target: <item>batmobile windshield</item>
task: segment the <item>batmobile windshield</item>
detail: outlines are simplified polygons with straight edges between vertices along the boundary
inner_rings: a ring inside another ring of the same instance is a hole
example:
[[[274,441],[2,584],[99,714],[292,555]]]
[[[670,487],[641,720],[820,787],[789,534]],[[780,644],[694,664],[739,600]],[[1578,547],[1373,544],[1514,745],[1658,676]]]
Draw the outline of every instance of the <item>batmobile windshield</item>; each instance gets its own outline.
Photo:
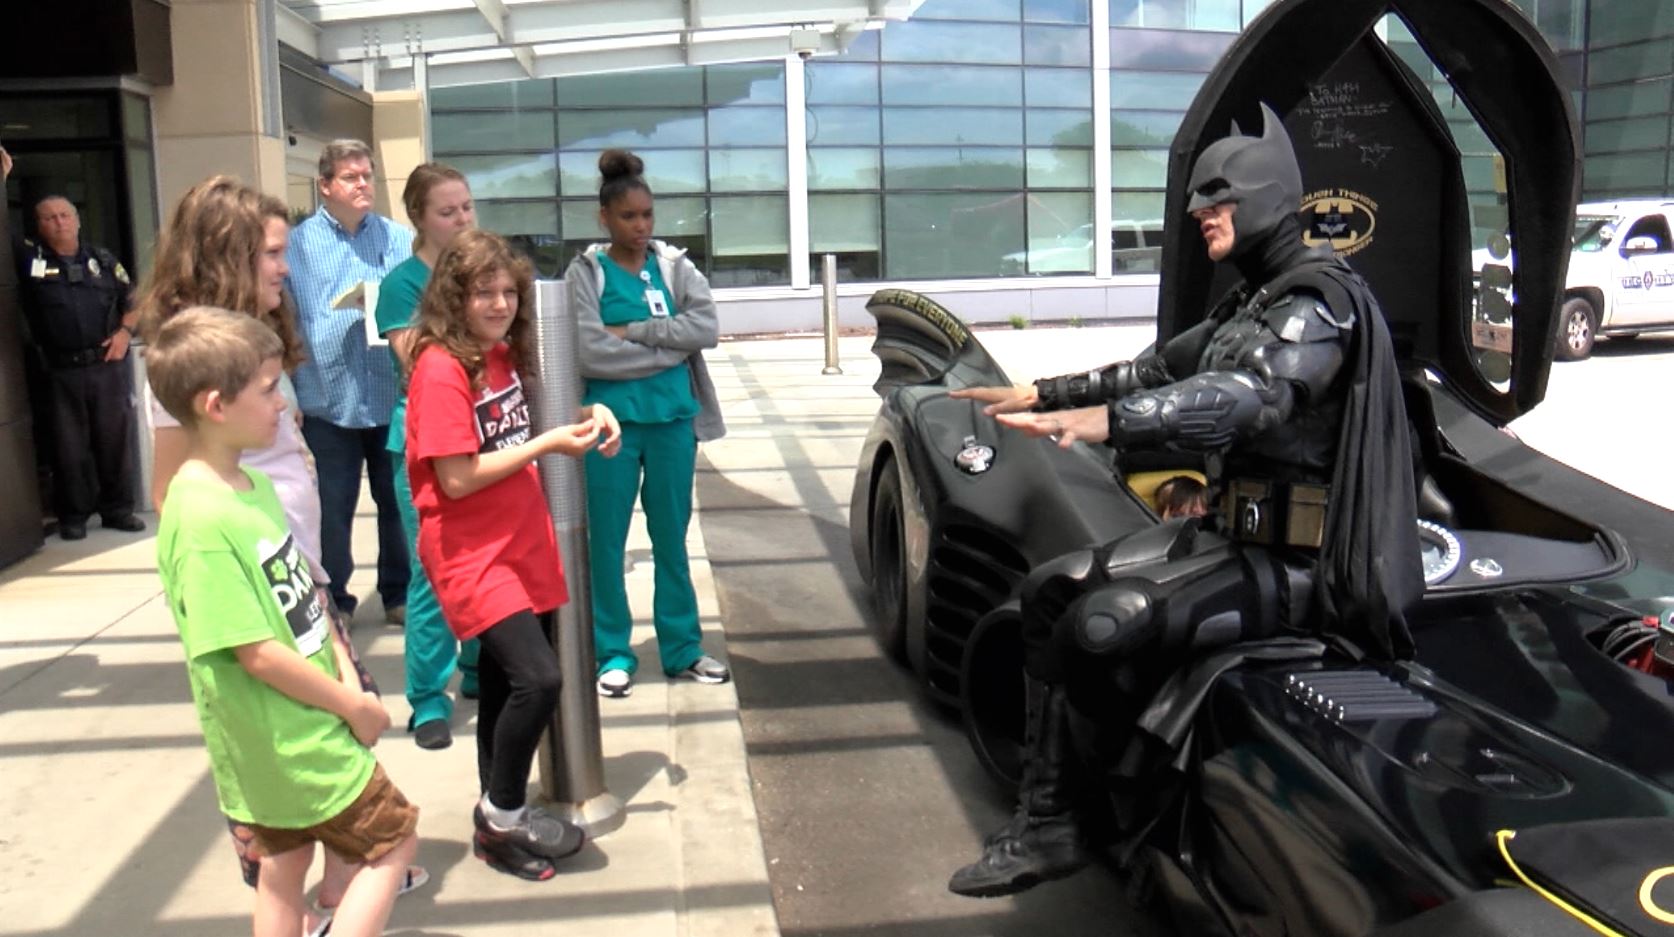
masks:
[[[1234,129],[1259,133],[1263,102],[1281,116],[1294,143],[1304,182],[1303,222],[1308,243],[1328,242],[1372,285],[1402,361],[1440,374],[1462,401],[1493,423],[1506,423],[1537,405],[1544,395],[1569,256],[1576,235],[1579,135],[1572,102],[1554,52],[1524,14],[1506,0],[1277,0],[1242,32],[1207,78],[1183,120],[1170,151],[1165,219],[1185,216],[1190,168],[1205,148]],[[1159,339],[1167,339],[1200,321],[1237,275],[1223,264],[1211,267],[1195,225],[1171,224],[1165,229],[1158,306]],[[1472,248],[1483,228],[1504,229],[1516,249],[1506,341],[1489,343],[1472,326]],[[1479,166],[1491,151],[1503,169],[1503,190],[1487,195],[1467,187],[1466,159]],[[1606,238],[1608,224],[1592,234]]]

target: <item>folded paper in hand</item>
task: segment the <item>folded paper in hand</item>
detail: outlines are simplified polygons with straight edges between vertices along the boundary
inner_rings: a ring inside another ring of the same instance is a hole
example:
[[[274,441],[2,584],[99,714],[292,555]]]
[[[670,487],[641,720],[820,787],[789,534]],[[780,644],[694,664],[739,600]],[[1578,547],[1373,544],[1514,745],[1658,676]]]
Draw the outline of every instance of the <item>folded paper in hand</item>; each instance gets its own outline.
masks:
[[[368,313],[376,309],[379,287],[379,283],[371,281],[358,281],[341,292],[332,300],[331,308],[338,310],[349,309],[358,309]],[[387,340],[380,336],[368,315],[366,319],[366,339],[368,346],[387,346]]]

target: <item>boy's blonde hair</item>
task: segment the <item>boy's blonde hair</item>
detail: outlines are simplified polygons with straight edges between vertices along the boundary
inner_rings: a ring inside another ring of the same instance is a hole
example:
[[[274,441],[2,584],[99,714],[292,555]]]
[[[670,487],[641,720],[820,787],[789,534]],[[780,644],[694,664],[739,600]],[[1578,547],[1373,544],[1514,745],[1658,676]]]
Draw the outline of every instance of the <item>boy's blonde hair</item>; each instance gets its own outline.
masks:
[[[180,311],[163,323],[145,353],[149,384],[160,405],[185,428],[195,428],[198,418],[192,402],[200,392],[218,390],[226,401],[235,398],[258,374],[265,361],[284,357],[284,343],[268,326],[247,315],[209,306],[197,306]]]

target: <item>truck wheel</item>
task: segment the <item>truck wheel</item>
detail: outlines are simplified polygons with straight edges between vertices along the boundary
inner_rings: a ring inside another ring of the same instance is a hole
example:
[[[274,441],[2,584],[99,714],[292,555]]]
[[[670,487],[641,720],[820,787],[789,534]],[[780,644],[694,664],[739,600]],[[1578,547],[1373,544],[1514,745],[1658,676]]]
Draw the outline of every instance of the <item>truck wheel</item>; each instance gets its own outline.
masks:
[[[905,563],[905,537],[901,484],[895,459],[889,459],[880,473],[874,494],[870,524],[870,546],[875,638],[886,654],[897,661],[906,661],[907,570]]]
[[[1588,358],[1593,348],[1598,322],[1597,314],[1588,300],[1579,297],[1567,299],[1561,308],[1559,327],[1556,340],[1556,355],[1561,360],[1572,361]]]

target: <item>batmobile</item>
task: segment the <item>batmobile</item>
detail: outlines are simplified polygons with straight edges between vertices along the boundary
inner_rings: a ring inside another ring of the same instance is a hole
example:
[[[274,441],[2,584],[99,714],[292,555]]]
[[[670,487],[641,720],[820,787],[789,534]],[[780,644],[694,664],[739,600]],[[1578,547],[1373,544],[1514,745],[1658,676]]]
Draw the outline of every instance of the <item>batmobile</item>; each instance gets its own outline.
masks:
[[[1283,115],[1304,172],[1306,238],[1334,242],[1374,287],[1396,343],[1417,459],[1427,593],[1411,617],[1417,657],[1396,663],[1356,661],[1324,647],[1313,659],[1215,668],[1192,723],[1183,795],[1130,860],[1184,934],[1279,935],[1592,933],[1581,914],[1608,933],[1653,933],[1674,919],[1674,707],[1666,663],[1674,646],[1655,621],[1674,580],[1653,564],[1674,549],[1674,516],[1548,459],[1501,429],[1544,397],[1579,185],[1577,124],[1554,55],[1531,24],[1505,0],[1277,0],[1236,39],[1186,113],[1169,155],[1167,218],[1184,219],[1187,175],[1198,153],[1233,127],[1260,128],[1259,101]],[[961,710],[976,755],[998,780],[1016,784],[1024,720],[1016,588],[1036,563],[1160,525],[1143,495],[1147,477],[1177,468],[1093,446],[1059,447],[1004,430],[950,388],[1012,384],[957,315],[918,294],[884,289],[874,297],[882,404],[859,461],[851,502],[852,548],[873,593],[876,638],[913,669],[931,696]],[[1470,217],[1459,149],[1440,101],[1468,113],[1504,159],[1504,221],[1516,246],[1510,345],[1473,331]],[[1230,281],[1209,262],[1194,225],[1170,223],[1164,234],[1156,337],[1162,341],[1199,322]],[[1386,13],[1398,17],[1415,41],[1402,55],[1375,32]],[[1415,45],[1447,83],[1414,72]],[[1523,877],[1543,890],[1497,887]]]

